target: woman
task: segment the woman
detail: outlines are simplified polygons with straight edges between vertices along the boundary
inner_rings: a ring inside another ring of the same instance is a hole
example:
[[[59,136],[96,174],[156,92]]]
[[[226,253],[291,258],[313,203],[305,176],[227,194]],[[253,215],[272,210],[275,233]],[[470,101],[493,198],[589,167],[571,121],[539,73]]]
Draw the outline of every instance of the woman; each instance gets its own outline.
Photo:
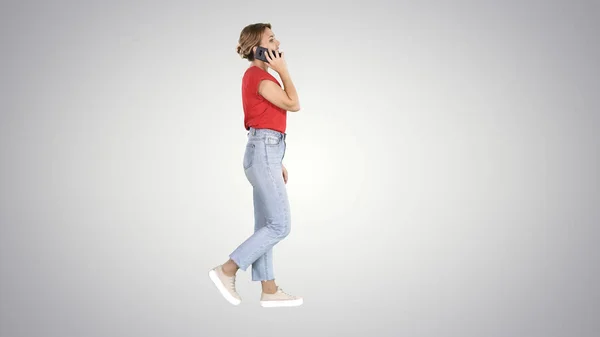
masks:
[[[269,23],[258,23],[246,26],[241,32],[237,49],[238,54],[251,62],[242,79],[242,97],[245,129],[249,131],[248,138],[243,160],[243,166],[247,178],[253,188],[255,232],[229,255],[230,259],[209,271],[209,276],[226,300],[235,305],[241,304],[241,299],[236,290],[235,283],[236,274],[239,269],[245,270],[252,265],[252,281],[261,281],[262,289],[260,304],[264,307],[297,306],[303,303],[302,297],[289,295],[276,285],[273,270],[273,256],[272,247],[287,236],[290,232],[290,213],[286,187],[288,173],[282,162],[286,147],[286,123],[287,111],[299,111],[300,107],[297,93],[289,74],[283,53],[279,54],[279,41],[275,39]],[[254,58],[258,45],[268,49],[267,62]],[[285,89],[268,71],[269,67],[278,73]]]

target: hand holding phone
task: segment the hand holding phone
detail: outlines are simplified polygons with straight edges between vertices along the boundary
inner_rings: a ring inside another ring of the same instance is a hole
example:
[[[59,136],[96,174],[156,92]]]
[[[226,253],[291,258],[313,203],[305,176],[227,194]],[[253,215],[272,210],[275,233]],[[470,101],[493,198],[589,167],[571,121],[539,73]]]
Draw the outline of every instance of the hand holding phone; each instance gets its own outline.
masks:
[[[287,66],[284,59],[283,52],[273,51],[275,50],[269,50],[263,47],[258,46],[255,53],[255,58],[263,61],[267,63],[270,68],[271,68],[281,75],[287,71]]]
[[[269,58],[267,58],[267,56],[271,56],[270,58],[274,58],[270,55],[274,55],[275,59],[277,57],[281,57],[282,53],[280,51],[279,53],[273,50],[270,50],[266,48],[259,46],[258,45],[254,56],[257,59],[267,63],[270,63]]]

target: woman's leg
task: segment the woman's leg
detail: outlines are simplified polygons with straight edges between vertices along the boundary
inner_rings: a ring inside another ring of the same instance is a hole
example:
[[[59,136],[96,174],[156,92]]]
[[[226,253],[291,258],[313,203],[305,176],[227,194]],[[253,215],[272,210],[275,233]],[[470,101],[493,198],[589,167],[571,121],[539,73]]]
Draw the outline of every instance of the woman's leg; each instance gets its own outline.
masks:
[[[264,254],[260,256],[257,260],[252,263],[252,281],[265,281],[274,280],[273,269],[273,249],[271,248]],[[266,217],[263,210],[265,208],[263,199],[261,200],[257,189],[253,188],[254,223],[254,231],[257,231],[266,225]],[[237,264],[230,258],[223,266],[223,269],[227,276],[232,276],[237,272],[238,268]]]
[[[295,306],[300,305],[304,302],[301,297],[290,295],[275,285],[273,273],[272,247],[289,234],[291,226],[289,204],[286,187],[282,174],[282,161],[285,150],[285,135],[275,135],[271,132],[257,132],[251,130],[244,159],[244,167],[246,175],[253,188],[253,195],[255,211],[255,230],[253,234],[230,254],[230,260],[223,265],[223,270],[231,268],[231,277],[221,273],[221,265],[211,270],[211,277],[226,299],[235,304],[241,301],[235,289],[235,274],[238,269],[246,270],[249,266],[253,265],[253,280],[261,280],[263,289],[260,302],[262,307]]]
[[[273,249],[270,248],[254,262],[252,264],[252,281],[261,281],[274,280],[273,265]],[[264,207],[262,199],[261,201],[257,189],[253,189],[254,213],[255,224],[254,228],[255,232],[259,230],[266,225],[266,217],[263,211]]]
[[[285,142],[283,138],[276,139],[271,136],[266,136],[252,142],[251,160],[247,161],[246,175],[253,187],[253,197],[255,201],[255,213],[262,224],[253,234],[231,253],[230,257],[240,269],[245,270],[251,265],[262,258],[257,264],[257,278],[261,280],[272,278],[272,247],[287,236],[290,232],[291,225],[290,218],[289,203],[285,183],[282,176],[282,160],[285,149]]]
[[[262,291],[269,294],[275,293],[277,290],[273,269],[273,248],[270,248],[267,252],[258,258],[252,265],[252,281],[261,281]],[[254,200],[255,232],[266,225],[266,218],[262,211],[263,207],[259,198],[258,194],[255,189],[253,194]]]

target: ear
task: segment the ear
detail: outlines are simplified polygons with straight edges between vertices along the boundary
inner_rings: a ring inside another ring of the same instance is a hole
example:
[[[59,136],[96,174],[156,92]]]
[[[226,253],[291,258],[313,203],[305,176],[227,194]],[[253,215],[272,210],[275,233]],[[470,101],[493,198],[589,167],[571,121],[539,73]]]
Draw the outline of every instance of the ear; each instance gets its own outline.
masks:
[[[255,53],[256,53],[257,47],[258,46],[256,46],[252,48],[252,52]]]

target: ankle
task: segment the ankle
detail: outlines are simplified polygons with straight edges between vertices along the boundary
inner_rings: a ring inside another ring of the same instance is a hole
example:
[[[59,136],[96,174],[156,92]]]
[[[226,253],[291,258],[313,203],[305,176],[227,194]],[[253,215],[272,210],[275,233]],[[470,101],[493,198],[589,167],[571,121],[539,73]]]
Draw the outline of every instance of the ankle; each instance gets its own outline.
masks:
[[[272,294],[276,293],[278,288],[276,285],[270,284],[263,284],[262,287],[262,292],[268,294]]]
[[[237,272],[232,272],[224,268],[221,270],[223,270],[223,274],[227,276],[228,277],[233,277],[236,273]]]
[[[236,264],[230,260],[222,265],[222,270],[225,275],[229,277],[230,277],[234,276],[237,272],[238,268]]]

